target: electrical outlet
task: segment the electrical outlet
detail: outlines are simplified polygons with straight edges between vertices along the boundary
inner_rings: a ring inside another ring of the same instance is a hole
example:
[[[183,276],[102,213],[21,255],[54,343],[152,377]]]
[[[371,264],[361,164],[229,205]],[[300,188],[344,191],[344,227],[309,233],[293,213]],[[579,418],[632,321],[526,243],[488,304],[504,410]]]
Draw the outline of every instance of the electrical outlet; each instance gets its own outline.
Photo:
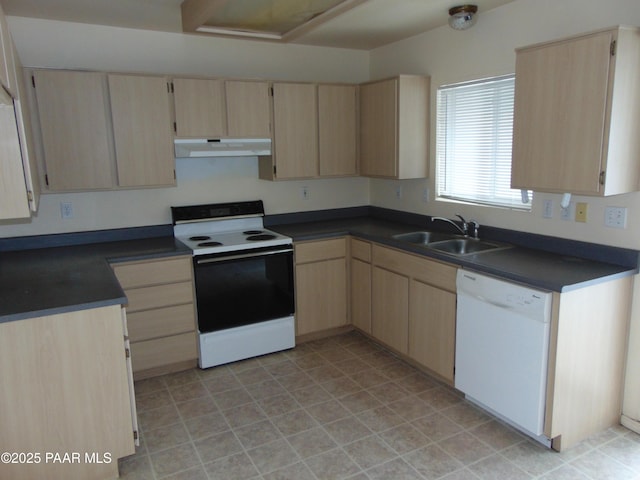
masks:
[[[576,202],[575,221],[577,222],[586,223],[587,221],[587,207],[589,205],[585,202],[578,202],[577,204]]]
[[[429,201],[429,196],[430,190],[429,192],[429,187],[424,187],[422,197],[422,199],[424,203],[428,203]]]
[[[61,218],[64,219],[69,219],[73,218],[73,206],[71,202],[61,202],[60,204],[61,214]]]
[[[545,218],[549,219],[553,218],[553,202],[551,199],[547,199],[543,201],[543,218]]]
[[[300,192],[302,199],[307,200],[308,200],[310,195],[309,190],[307,186],[302,186],[300,190]]]
[[[627,220],[627,207],[609,207],[605,207],[605,226],[613,228],[625,229]]]
[[[403,189],[401,185],[397,185],[395,190],[396,198],[397,199],[399,200],[402,199],[403,193]]]

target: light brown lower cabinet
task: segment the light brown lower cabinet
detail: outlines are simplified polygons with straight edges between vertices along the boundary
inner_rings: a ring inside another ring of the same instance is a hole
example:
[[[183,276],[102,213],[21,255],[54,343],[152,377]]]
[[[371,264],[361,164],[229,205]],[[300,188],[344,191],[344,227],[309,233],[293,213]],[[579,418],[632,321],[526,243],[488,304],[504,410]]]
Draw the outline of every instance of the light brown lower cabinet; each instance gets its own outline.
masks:
[[[118,474],[118,459],[135,453],[134,426],[133,384],[128,370],[125,346],[126,325],[123,321],[120,304],[10,322],[0,324],[0,428],[1,434],[0,451],[32,456],[19,457],[22,461],[0,463],[0,478],[29,480],[50,479],[78,480],[116,478]],[[54,462],[55,456],[69,455],[69,462]]]
[[[448,383],[453,384],[454,374],[456,303],[455,282],[457,267],[417,255],[407,253],[373,243],[371,266],[371,335],[381,342],[407,357]]]
[[[190,255],[166,258],[113,264],[114,271],[128,298],[127,311],[134,377],[140,379],[195,367],[197,360],[196,329],[192,264]]]
[[[620,423],[624,374],[633,283],[634,279],[630,276],[560,293],[554,292],[550,338],[544,434],[553,440],[553,449],[564,450],[595,434]]]
[[[347,286],[347,258],[346,237],[334,239],[295,243],[296,319],[296,335],[300,336],[347,325],[348,321],[347,299],[348,295]]]
[[[374,263],[372,270],[372,335],[377,339],[400,353],[407,354],[408,350],[408,326],[409,304],[409,287],[410,279],[403,274],[386,269]]]
[[[412,358],[452,384],[454,380],[455,342],[456,314],[456,294],[412,278],[410,286],[409,300],[409,341],[408,354]]]
[[[356,327],[366,333],[371,335],[371,301],[372,297],[371,286],[371,243],[351,237],[350,242],[350,289],[351,323]]]

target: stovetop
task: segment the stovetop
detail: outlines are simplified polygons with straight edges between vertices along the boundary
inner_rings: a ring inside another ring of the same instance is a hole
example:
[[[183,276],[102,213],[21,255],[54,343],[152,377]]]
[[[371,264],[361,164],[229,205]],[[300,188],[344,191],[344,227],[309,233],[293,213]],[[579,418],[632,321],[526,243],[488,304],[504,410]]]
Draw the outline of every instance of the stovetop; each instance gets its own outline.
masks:
[[[258,228],[247,231],[207,232],[189,233],[174,233],[176,238],[193,250],[193,255],[204,255],[214,253],[218,253],[281,245],[287,245],[292,243],[291,238],[282,235],[263,228],[257,229]]]
[[[282,245],[292,244],[291,238],[264,228],[263,223],[264,211],[261,201],[214,204],[181,207],[172,207],[172,215],[174,223],[174,236],[183,243],[193,250],[193,256]]]

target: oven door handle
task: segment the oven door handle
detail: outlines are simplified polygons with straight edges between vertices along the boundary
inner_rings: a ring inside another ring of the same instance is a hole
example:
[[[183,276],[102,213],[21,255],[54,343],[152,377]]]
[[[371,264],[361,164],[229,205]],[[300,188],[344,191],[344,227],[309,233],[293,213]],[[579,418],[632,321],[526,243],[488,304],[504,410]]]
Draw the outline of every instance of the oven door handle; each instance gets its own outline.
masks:
[[[283,249],[268,251],[258,252],[246,254],[242,254],[202,259],[196,259],[196,263],[199,265],[219,262],[231,260],[243,259],[264,256],[293,252],[293,249],[287,248]]]

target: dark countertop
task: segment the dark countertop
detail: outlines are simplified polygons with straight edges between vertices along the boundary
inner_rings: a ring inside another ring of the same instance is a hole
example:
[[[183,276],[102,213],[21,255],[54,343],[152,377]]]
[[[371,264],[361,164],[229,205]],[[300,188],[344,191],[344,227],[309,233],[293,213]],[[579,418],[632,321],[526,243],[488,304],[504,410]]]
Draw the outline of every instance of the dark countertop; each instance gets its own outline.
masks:
[[[127,299],[112,270],[109,263],[191,254],[191,250],[170,236],[160,237],[48,248],[40,248],[16,251],[0,252],[0,323],[10,321],[118,304],[127,304]]]
[[[265,218],[265,226],[300,241],[351,235],[524,284],[546,290],[564,292],[638,272],[638,251],[578,242],[481,226],[481,238],[512,244],[511,248],[463,256],[453,256],[391,238],[396,234],[422,230],[438,230],[452,232],[449,226],[427,223],[428,217],[373,207],[357,207],[330,211],[276,215]],[[0,323],[128,302],[109,263],[186,255],[191,255],[191,250],[173,237],[171,224],[149,227],[28,237],[0,239]]]
[[[270,229],[291,237],[296,241],[315,240],[350,234],[357,237],[426,256],[480,272],[482,272],[532,287],[550,291],[565,292],[601,282],[637,273],[637,266],[612,263],[569,255],[561,250],[557,253],[510,243],[511,238],[506,234],[502,239],[499,232],[492,231],[490,241],[507,242],[508,248],[460,256],[449,255],[423,246],[415,245],[392,238],[396,234],[430,229],[444,231],[434,224],[434,228],[422,221],[422,226],[372,217],[357,217],[313,222],[269,225]],[[598,257],[598,245],[591,245],[590,249]],[[572,244],[573,251],[582,251]],[[611,246],[601,248],[611,250]],[[453,229],[448,229],[447,232],[453,233]]]

